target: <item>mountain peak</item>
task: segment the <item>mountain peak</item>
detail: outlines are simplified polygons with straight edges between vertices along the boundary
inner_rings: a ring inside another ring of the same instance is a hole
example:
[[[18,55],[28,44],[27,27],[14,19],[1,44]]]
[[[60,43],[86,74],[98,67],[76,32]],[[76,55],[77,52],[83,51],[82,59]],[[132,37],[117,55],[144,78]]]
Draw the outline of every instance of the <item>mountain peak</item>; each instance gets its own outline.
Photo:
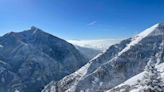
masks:
[[[149,28],[148,28],[142,32],[137,35],[138,36],[146,37],[147,36],[158,28],[160,24],[156,24],[154,25]]]
[[[29,29],[31,30],[27,30],[33,34],[35,34],[37,32],[42,30],[34,26],[33,26]]]
[[[40,28],[34,27],[36,26],[31,26],[31,30],[36,30]]]
[[[41,35],[46,34],[48,34],[41,29],[37,27],[33,26],[30,26],[32,27],[28,29],[21,32],[17,32],[20,34],[24,34],[28,35],[27,34],[32,36],[33,35],[37,35],[35,34],[39,35],[43,34]]]
[[[159,23],[157,24],[156,24],[152,26],[149,28],[148,28],[142,32],[132,38],[130,43],[128,44],[127,45],[121,52],[119,52],[118,56],[119,56],[123,53],[130,49],[130,47],[136,45],[138,43],[143,39],[148,36],[157,35],[162,33],[158,31],[161,30],[159,31],[164,31],[159,29],[162,29],[160,28],[164,29],[164,24],[163,23]]]

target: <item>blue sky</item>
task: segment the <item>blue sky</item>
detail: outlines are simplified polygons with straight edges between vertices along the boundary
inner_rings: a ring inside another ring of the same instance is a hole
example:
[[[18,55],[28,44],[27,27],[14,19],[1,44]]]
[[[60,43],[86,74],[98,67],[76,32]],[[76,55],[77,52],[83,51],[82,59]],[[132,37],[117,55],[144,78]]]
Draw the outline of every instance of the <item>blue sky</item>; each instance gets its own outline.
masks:
[[[132,36],[155,24],[155,23],[164,22],[164,0],[0,0],[0,35],[12,31],[22,31],[31,27],[31,26],[35,26],[47,32],[62,38],[67,39],[93,39],[116,38],[124,38]]]

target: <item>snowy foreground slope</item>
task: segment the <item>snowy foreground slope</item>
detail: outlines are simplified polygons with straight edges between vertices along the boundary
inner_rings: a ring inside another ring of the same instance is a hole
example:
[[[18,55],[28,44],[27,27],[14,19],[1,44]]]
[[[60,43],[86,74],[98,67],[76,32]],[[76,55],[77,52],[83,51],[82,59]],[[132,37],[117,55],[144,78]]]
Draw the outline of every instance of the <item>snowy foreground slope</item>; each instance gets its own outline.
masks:
[[[59,80],[65,76],[75,71],[88,62],[88,59],[87,59],[71,44],[59,38],[45,32],[35,27],[31,27],[31,29],[16,33],[17,32],[14,32],[8,33],[1,37],[0,38],[0,92],[13,92],[17,91],[24,92],[40,92],[46,84],[53,80],[57,81],[58,80]]]
[[[135,87],[138,82],[138,80],[142,80],[143,76],[144,78],[144,73],[146,72],[142,72],[138,74],[129,79],[115,87],[110,90],[106,91],[107,92],[127,92],[128,89],[130,91],[128,92],[133,92],[133,91],[133,90],[137,90],[139,88],[135,88]],[[161,77],[163,80],[164,82],[164,63],[160,63],[162,64],[157,65],[157,68],[160,72]],[[136,92],[138,91],[134,91],[135,92]]]
[[[160,23],[153,26],[145,30],[139,34],[134,37],[122,41],[118,44],[113,45],[109,47],[106,51],[101,54],[100,54],[91,60],[85,65],[81,68],[75,72],[65,77],[61,80],[57,82],[53,81],[45,87],[45,89],[41,92],[103,92],[108,90],[120,84],[130,78],[140,73],[144,70],[144,68],[151,57],[156,55],[157,54],[161,53],[161,48],[163,48],[164,38],[164,24]],[[163,61],[163,55],[162,55],[158,58],[162,60],[159,61]]]

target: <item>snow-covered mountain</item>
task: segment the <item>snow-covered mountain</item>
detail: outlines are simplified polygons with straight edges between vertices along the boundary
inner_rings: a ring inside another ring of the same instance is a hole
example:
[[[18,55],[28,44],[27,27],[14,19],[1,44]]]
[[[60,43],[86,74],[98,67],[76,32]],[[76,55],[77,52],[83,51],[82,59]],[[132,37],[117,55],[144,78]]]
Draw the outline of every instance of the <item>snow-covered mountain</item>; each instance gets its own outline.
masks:
[[[144,70],[144,68],[151,57],[156,55],[157,54],[161,53],[161,48],[163,48],[164,40],[164,25],[163,23],[159,23],[145,30],[139,34],[131,38],[122,41],[118,44],[113,45],[108,48],[104,53],[98,55],[81,68],[75,72],[65,77],[61,80],[57,82],[54,81],[47,85],[43,91],[41,92],[103,92],[108,90],[116,86],[130,78],[138,74]],[[159,61],[163,61],[163,55],[157,59],[162,59]]]
[[[47,33],[35,27],[31,27],[31,29],[23,31],[24,32],[14,32],[8,33],[1,37],[0,38],[0,92],[13,92],[17,91],[24,92],[40,92],[46,84],[53,80],[56,81],[73,72],[88,62],[88,59],[87,59],[71,44],[66,41],[54,36]]]

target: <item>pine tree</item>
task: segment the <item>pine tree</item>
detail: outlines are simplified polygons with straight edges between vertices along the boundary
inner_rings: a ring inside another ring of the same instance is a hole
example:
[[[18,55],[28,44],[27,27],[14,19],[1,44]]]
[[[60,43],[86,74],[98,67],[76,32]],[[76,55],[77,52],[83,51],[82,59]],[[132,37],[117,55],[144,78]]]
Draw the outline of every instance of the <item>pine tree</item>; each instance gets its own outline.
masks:
[[[164,88],[160,73],[157,69],[156,66],[156,62],[155,64],[156,61],[154,57],[148,62],[148,63],[146,67],[145,68],[145,73],[142,80],[141,80],[140,84],[141,88],[140,92],[164,92]]]

